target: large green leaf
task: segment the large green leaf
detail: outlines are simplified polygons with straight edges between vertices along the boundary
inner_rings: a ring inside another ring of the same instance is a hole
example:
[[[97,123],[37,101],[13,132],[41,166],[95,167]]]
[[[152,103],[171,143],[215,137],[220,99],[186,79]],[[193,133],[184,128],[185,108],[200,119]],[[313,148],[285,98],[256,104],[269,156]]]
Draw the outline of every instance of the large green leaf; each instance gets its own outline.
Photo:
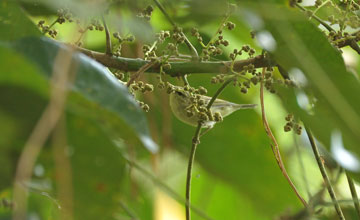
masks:
[[[124,170],[125,165],[122,159],[120,149],[126,147],[124,142],[117,142],[117,146],[114,145],[113,141],[101,124],[97,123],[97,121],[84,116],[80,117],[73,114],[67,114],[67,119],[66,128],[69,157],[71,162],[70,169],[66,171],[72,176],[72,185],[74,197],[74,208],[76,219],[81,219],[85,216],[89,219],[103,219],[115,213],[118,209],[118,196],[122,193],[120,187],[123,180]],[[46,100],[31,90],[17,86],[9,86],[0,84],[0,101],[1,107],[0,112],[0,116],[3,122],[0,127],[0,131],[7,136],[0,139],[1,162],[4,168],[0,169],[1,182],[0,191],[9,187],[12,181],[16,166],[17,160],[22,148],[43,110],[46,104]],[[54,164],[52,150],[49,143],[47,143],[37,161],[35,167],[40,167],[44,174],[38,174],[35,170],[33,178],[29,185],[30,189],[29,206],[29,215],[41,216],[43,218],[48,218],[59,212],[58,205],[59,201],[57,196],[58,182],[54,177],[56,176],[54,168],[63,164]],[[0,216],[7,213],[2,213],[0,209]],[[5,193],[1,197],[7,197]]]
[[[258,32],[269,33],[271,37],[275,40],[275,49],[271,51],[275,60],[290,73],[290,77],[294,78],[301,84],[301,88],[293,90],[291,89],[280,89],[279,91],[285,105],[289,110],[299,116],[303,122],[311,128],[318,139],[329,148],[332,133],[337,130],[341,131],[342,136],[345,143],[345,147],[360,155],[360,149],[358,146],[360,139],[360,97],[356,94],[360,93],[359,81],[355,77],[355,76],[347,71],[340,52],[329,43],[325,35],[301,13],[294,9],[268,4],[261,4],[256,7],[252,7],[253,15],[259,20],[261,25],[256,26]],[[307,111],[306,101],[314,102],[314,107],[312,111]]]
[[[70,100],[70,106],[76,106],[81,107],[82,111],[87,111],[88,114],[103,118],[108,115],[100,114],[101,109],[105,109],[113,113],[122,120],[135,131],[146,148],[153,152],[157,151],[157,146],[150,138],[146,124],[146,120],[141,110],[133,98],[128,92],[125,86],[119,82],[107,69],[95,61],[82,54],[74,53],[72,56],[72,61],[76,67],[76,78],[70,89],[74,92],[74,96]],[[59,50],[70,50],[69,48],[61,44],[46,38],[27,38],[12,43],[11,47],[22,54],[37,65],[41,70],[34,74],[39,74],[46,79],[50,79],[53,69],[54,62]],[[24,73],[18,72],[17,76],[13,75],[10,77],[18,77],[18,82],[13,81],[16,83],[25,81],[21,78]],[[129,133],[124,126],[119,132]],[[93,103],[89,108],[89,103],[85,101],[78,101],[84,99]],[[6,74],[0,78],[10,78]],[[111,122],[112,118],[108,118]],[[27,83],[31,85],[32,82]]]
[[[104,67],[86,56],[74,53],[72,62],[77,65],[76,79],[71,88],[74,93],[73,104],[78,105],[79,99],[83,98],[88,101],[81,102],[83,107],[83,111],[89,109],[93,116],[95,111],[91,112],[91,108],[88,108],[89,100],[94,110],[95,106],[100,106],[108,111],[113,112],[127,124],[123,126],[123,133],[130,133],[125,130],[131,130],[135,131],[142,142],[150,151],[155,152],[157,148],[156,144],[152,141],[148,134],[148,129],[146,125],[146,120],[141,110],[122,84],[118,82],[114,76]],[[69,48],[61,44],[46,38],[28,38],[19,40],[8,46],[21,53],[37,65],[40,71],[34,71],[34,74],[23,74],[21,70],[17,71],[15,67],[21,68],[21,65],[17,66],[16,62],[23,62],[20,58],[16,59],[7,59],[7,52],[3,51],[0,54],[3,59],[2,69],[9,71],[14,70],[18,74],[7,74],[3,72],[0,77],[3,80],[12,82],[16,84],[25,84],[34,89],[38,90],[48,86],[45,82],[30,82],[33,80],[49,79],[53,72],[53,68],[54,60],[58,53],[59,49],[69,51]],[[25,36],[39,35],[39,32],[35,25],[26,17],[24,13],[15,2],[3,1],[0,6],[0,27],[1,35],[0,40],[5,41],[18,39]],[[126,125],[130,125],[131,129],[126,129]],[[1,50],[8,50],[4,48]],[[98,116],[104,116],[99,114]]]
[[[120,189],[124,173],[125,164],[121,157],[121,153],[118,147],[114,145],[112,141],[97,123],[96,121],[92,121],[85,118],[69,115],[67,123],[67,128],[68,140],[70,147],[70,152],[74,152],[71,156],[71,162],[73,178],[74,202],[75,219],[111,219],[115,211],[119,210],[118,200],[121,190]]]
[[[5,0],[0,3],[0,40],[14,40],[28,36],[40,36],[41,34],[37,27],[26,17],[23,10],[17,5],[16,1],[12,1]]]

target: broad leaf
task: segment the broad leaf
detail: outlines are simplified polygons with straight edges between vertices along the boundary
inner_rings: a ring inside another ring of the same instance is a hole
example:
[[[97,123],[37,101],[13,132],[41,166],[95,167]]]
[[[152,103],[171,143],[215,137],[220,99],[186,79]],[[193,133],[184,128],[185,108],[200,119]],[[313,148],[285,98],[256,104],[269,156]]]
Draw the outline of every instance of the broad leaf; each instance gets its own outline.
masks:
[[[284,105],[292,112],[296,113],[306,125],[312,129],[316,137],[329,148],[331,144],[331,136],[339,130],[344,141],[345,147],[355,152],[360,156],[360,149],[358,146],[360,139],[360,97],[355,94],[360,94],[360,87],[359,82],[354,75],[347,71],[340,52],[329,43],[325,35],[313,24],[309,21],[305,15],[293,9],[267,4],[263,4],[259,7],[251,7],[253,17],[259,20],[261,25],[255,27],[257,32],[268,32],[275,41],[275,47],[273,51],[270,51],[276,61],[290,73],[290,77],[294,79],[300,85],[300,89],[279,89],[279,95],[282,97]],[[314,108],[310,111],[311,103],[314,103]]]

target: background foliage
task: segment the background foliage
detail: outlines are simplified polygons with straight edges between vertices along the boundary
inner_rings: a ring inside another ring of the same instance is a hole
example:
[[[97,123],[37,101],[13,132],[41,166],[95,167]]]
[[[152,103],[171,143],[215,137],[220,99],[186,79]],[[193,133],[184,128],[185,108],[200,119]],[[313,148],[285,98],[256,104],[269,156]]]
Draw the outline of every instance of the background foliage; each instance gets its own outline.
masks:
[[[31,181],[21,183],[29,188],[27,219],[53,219],[64,218],[61,213],[69,208],[74,219],[184,219],[183,202],[187,161],[194,129],[174,118],[170,110],[166,91],[155,88],[154,93],[138,94],[137,98],[150,105],[150,111],[145,114],[123,84],[117,80],[110,70],[84,54],[76,52],[71,55],[72,65],[76,65],[73,82],[66,85],[68,94],[63,115],[57,127],[47,140],[35,164]],[[347,158],[331,148],[334,132],[340,132],[345,148],[355,156],[359,155],[360,108],[358,75],[360,68],[359,55],[349,48],[344,48],[342,53],[332,46],[316,21],[310,20],[300,9],[290,7],[288,1],[268,1],[238,1],[239,12],[233,14],[229,19],[237,25],[233,31],[224,31],[224,36],[230,43],[216,59],[229,61],[228,54],[236,48],[248,43],[260,54],[264,43],[251,39],[250,32],[269,33],[275,41],[275,47],[270,56],[296,79],[297,69],[305,79],[305,85],[297,90],[277,86],[277,95],[266,93],[265,102],[270,124],[277,138],[290,176],[306,200],[314,200],[321,194],[322,206],[316,208],[317,214],[303,219],[336,219],[337,215],[326,193],[320,194],[324,187],[306,135],[284,132],[285,118],[288,113],[293,113],[312,129],[322,148],[325,161],[339,200],[349,200],[341,204],[347,219],[357,219],[344,173],[339,172],[338,163],[349,169],[355,180],[359,180],[359,167],[346,163]],[[12,204],[14,178],[19,158],[28,139],[50,101],[52,85],[59,50],[72,51],[62,42],[75,43],[79,37],[76,22],[55,26],[59,33],[55,40],[43,35],[36,25],[39,20],[45,20],[48,25],[57,19],[57,9],[66,7],[79,18],[89,22],[91,18],[99,19],[103,10],[110,4],[109,13],[106,17],[111,32],[119,32],[124,36],[134,35],[137,41],[123,46],[121,57],[143,58],[142,44],[152,44],[159,30],[173,30],[171,25],[156,6],[149,22],[136,16],[153,1],[41,1],[29,0],[19,1],[3,0],[0,4],[0,104],[0,219],[9,219],[16,204]],[[235,112],[202,138],[197,152],[192,191],[193,219],[203,219],[205,215],[212,219],[297,219],[296,214],[302,212],[302,206],[278,168],[262,123],[260,109]],[[227,1],[162,1],[172,19],[183,28],[184,32],[200,52],[202,47],[190,33],[191,28],[197,27],[206,43],[216,31],[227,8]],[[255,86],[245,95],[236,87],[229,86],[220,97],[237,103],[259,103],[259,86]],[[88,31],[83,37],[83,47],[100,52],[106,51],[104,31]],[[214,94],[219,85],[210,84],[210,80],[215,74],[192,74],[188,79],[193,87],[204,86],[210,95]],[[156,74],[144,73],[140,80],[157,85]],[[324,7],[316,14],[323,19],[334,13],[332,7]],[[70,176],[70,196],[64,196],[62,181]],[[310,111],[298,100],[303,96],[309,103],[315,100],[316,106]],[[178,85],[183,84],[179,79],[166,76],[166,80]],[[179,49],[181,53],[188,53],[187,48],[182,44]],[[344,57],[350,57],[353,63],[344,63]],[[59,138],[64,141],[61,148],[57,148]],[[313,1],[303,3],[312,9]],[[277,68],[274,73],[276,78],[281,78]],[[165,48],[168,41],[158,47]],[[61,160],[62,153],[68,161]],[[56,132],[60,126],[64,132]],[[239,59],[248,58],[243,54]]]

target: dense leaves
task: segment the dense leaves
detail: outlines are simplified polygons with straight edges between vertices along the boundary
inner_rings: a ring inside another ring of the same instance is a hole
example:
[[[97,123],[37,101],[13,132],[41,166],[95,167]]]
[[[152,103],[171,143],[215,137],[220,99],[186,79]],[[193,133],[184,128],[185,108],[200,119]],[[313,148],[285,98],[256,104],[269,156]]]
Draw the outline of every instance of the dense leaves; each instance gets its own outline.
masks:
[[[145,73],[137,79],[155,85],[154,93],[136,93],[134,98],[120,79],[129,78],[128,73],[116,73],[77,51],[69,44],[76,41],[60,42],[78,36],[86,38],[84,47],[105,51],[105,35],[103,31],[88,28],[89,23],[102,26],[101,14],[111,7],[105,16],[111,33],[118,32],[117,38],[112,38],[114,50],[118,48],[115,42],[136,37],[135,43],[121,45],[120,56],[142,58],[141,45],[146,44],[155,49],[159,57],[173,39],[153,43],[156,31],[173,29],[163,13],[157,8],[151,9],[151,18],[140,15],[149,5],[144,1],[111,1],[111,5],[98,2],[22,0],[21,7],[15,2],[6,0],[0,3],[0,131],[0,219],[10,219],[12,205],[3,205],[12,201],[12,186],[18,159],[27,140],[49,102],[55,72],[61,70],[56,64],[67,55],[71,58],[72,79],[66,84],[68,95],[63,115],[54,131],[49,137],[36,161],[32,179],[29,183],[28,219],[58,219],[72,215],[76,219],[181,219],[184,205],[183,198],[188,157],[195,129],[182,123],[172,116],[166,91],[157,88],[158,75]],[[213,36],[227,13],[233,13],[229,18],[236,26],[235,30],[224,29],[221,35],[230,45],[219,45],[222,52],[212,59],[229,60],[229,54],[247,44],[253,47],[255,55],[267,51],[273,62],[279,64],[300,87],[294,88],[278,83],[283,80],[276,68],[273,74],[276,92],[264,100],[271,126],[278,141],[289,173],[305,199],[312,199],[325,192],[313,158],[303,146],[308,146],[307,141],[293,142],[293,135],[284,133],[285,116],[290,113],[310,127],[321,144],[336,156],[333,150],[334,134],[341,134],[345,148],[359,155],[360,109],[359,82],[345,65],[340,51],[330,43],[317,22],[308,18],[301,10],[289,7],[289,2],[284,0],[260,1],[238,1],[238,9],[224,1],[163,1],[165,10],[184,31],[200,53],[203,47],[191,33],[191,28],[197,27],[205,45]],[[198,210],[193,212],[193,219],[272,219],[282,216],[289,219],[301,213],[301,204],[280,172],[264,130],[259,107],[254,110],[241,110],[227,117],[201,138],[196,155],[192,184],[192,205]],[[55,41],[39,31],[36,22],[45,18],[47,25],[56,20],[57,10],[64,7],[71,13],[71,23],[53,25],[61,33]],[[259,103],[259,82],[244,95],[237,86],[229,86],[219,97],[237,103]],[[190,85],[196,88],[203,85],[212,96],[220,85],[210,83],[211,74],[193,74],[188,77]],[[326,162],[335,188],[341,199],[349,199],[351,195],[335,173],[337,169]],[[322,212],[316,207],[316,212],[324,219],[333,219],[332,203]],[[297,157],[311,158],[305,166],[311,179],[307,181]],[[144,114],[135,98],[150,105],[150,112]],[[184,82],[162,74],[162,79],[178,86]],[[335,12],[324,9],[317,15],[324,19]],[[347,207],[344,211],[347,217],[355,218],[355,211]],[[180,44],[179,53],[190,54],[185,44]],[[295,142],[300,144],[300,155],[295,155]],[[74,32],[83,25],[89,29],[82,33]],[[249,56],[244,53],[235,59],[245,59]],[[310,190],[303,186],[310,183]],[[280,98],[285,109],[276,98]]]

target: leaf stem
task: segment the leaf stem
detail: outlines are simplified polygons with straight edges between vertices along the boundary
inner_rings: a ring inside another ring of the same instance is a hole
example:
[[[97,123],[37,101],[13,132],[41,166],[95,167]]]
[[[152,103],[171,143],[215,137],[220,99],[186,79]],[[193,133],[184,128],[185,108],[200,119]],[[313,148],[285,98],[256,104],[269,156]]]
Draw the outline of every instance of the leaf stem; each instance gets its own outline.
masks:
[[[319,152],[317,147],[313,136],[309,128],[305,125],[305,129],[307,134],[313,151],[321,173],[324,180],[325,186],[326,186],[333,203],[336,211],[338,215],[341,220],[345,220],[345,218],[342,211],[340,206],[338,202],[334,191],[329,178],[327,174],[326,170],[323,163]]]

